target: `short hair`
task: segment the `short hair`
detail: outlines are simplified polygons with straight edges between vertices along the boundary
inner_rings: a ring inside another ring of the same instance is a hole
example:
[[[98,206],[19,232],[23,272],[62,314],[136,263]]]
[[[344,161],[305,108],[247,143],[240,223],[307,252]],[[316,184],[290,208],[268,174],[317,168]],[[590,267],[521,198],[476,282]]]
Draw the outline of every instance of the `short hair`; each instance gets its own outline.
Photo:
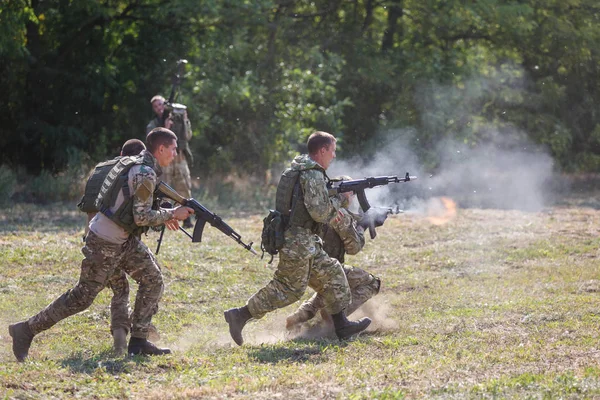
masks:
[[[310,135],[307,142],[308,150],[308,154],[315,154],[322,148],[329,148],[329,146],[337,141],[334,136],[326,132],[320,131],[316,131]]]
[[[147,148],[146,147],[142,141],[138,139],[130,139],[125,142],[122,147],[121,152],[121,156],[133,156],[137,155]]]
[[[163,96],[159,95],[154,95],[156,96],[153,96],[150,102],[152,105],[155,101],[160,100],[164,103],[166,100]]]
[[[166,147],[177,141],[177,136],[170,130],[162,127],[158,127],[153,129],[147,134],[146,141],[147,148],[152,154],[162,145]]]

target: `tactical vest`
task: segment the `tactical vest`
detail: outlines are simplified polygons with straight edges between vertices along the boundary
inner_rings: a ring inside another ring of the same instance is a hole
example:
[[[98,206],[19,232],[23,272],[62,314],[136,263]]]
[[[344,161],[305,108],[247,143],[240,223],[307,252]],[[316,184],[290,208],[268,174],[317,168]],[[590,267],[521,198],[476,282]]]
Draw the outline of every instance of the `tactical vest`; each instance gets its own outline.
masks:
[[[89,178],[84,189],[84,194],[77,206],[81,212],[94,213],[100,211],[96,208],[95,203],[103,183],[107,175],[114,166],[122,157],[117,157],[114,159],[97,164],[92,174]]]
[[[144,164],[144,156],[121,157],[113,166],[107,174],[102,184],[95,202],[96,209],[131,234],[138,235],[147,231],[149,227],[141,227],[135,224],[133,216],[133,197],[129,190],[128,177],[129,170],[134,166]],[[119,194],[122,190],[123,196],[123,202],[115,212],[110,210],[115,204]],[[151,167],[152,165],[145,164]]]
[[[313,230],[317,230],[318,223],[313,220],[308,211],[304,203],[304,194],[300,184],[299,176],[301,171],[288,168],[283,173],[277,187],[276,196],[276,210],[280,212],[284,217],[287,226],[298,226]],[[320,171],[327,177],[324,170],[316,164],[312,169],[316,169]]]

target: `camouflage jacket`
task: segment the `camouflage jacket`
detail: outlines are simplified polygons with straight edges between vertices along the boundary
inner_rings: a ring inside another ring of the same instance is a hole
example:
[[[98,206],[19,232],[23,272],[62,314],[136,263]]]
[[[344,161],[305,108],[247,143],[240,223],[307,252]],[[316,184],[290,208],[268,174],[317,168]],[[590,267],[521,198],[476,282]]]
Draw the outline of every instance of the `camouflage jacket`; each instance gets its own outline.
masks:
[[[299,181],[304,194],[304,204],[311,218],[316,222],[322,224],[328,223],[336,214],[342,203],[341,196],[329,197],[323,170],[318,164],[307,155],[299,155],[291,162],[291,168],[300,171],[299,177]],[[310,229],[297,226],[291,226],[286,230],[284,248],[280,251],[287,257],[304,259],[316,256],[317,248],[322,246],[322,239]]]
[[[363,247],[365,243],[364,230],[356,224],[357,218],[355,215],[344,208],[340,208],[335,217],[331,219],[330,223],[324,227],[322,235],[323,243],[323,249],[327,252],[329,256],[337,259],[343,264],[346,252],[351,255],[357,254]]]
[[[342,201],[341,194],[330,198],[327,190],[325,176],[321,166],[307,155],[299,155],[291,162],[291,168],[300,171],[299,179],[304,195],[304,204],[308,212],[313,220],[318,223],[328,223],[336,214],[337,210],[341,207]]]
[[[164,222],[173,218],[173,211],[170,209],[158,208],[160,209],[153,209],[154,193],[156,187],[158,183],[158,177],[163,173],[155,157],[149,151],[145,150],[142,154],[144,158],[144,163],[133,168],[129,175],[129,180],[133,201],[133,215],[136,226],[156,226],[164,224]]]

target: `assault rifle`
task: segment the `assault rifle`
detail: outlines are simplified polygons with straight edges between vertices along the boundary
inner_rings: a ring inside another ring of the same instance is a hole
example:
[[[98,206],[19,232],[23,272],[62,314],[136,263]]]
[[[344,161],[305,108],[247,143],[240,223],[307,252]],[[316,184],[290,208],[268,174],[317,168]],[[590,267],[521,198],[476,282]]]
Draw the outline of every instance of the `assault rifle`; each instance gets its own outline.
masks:
[[[365,193],[365,189],[386,185],[392,183],[408,182],[418,178],[415,176],[410,176],[408,171],[403,179],[396,176],[387,176],[371,177],[362,179],[344,180],[340,181],[330,180],[327,184],[328,191],[330,196],[333,196],[339,193],[354,192],[358,199],[361,209],[366,214],[371,207]],[[376,238],[376,233],[374,223],[369,223],[369,232],[372,239]]]
[[[196,217],[196,222],[193,233],[191,236],[184,229],[180,227],[181,230],[192,239],[192,242],[201,242],[203,232],[206,222],[210,223],[214,227],[234,240],[247,250],[256,255],[258,254],[252,247],[253,241],[246,245],[241,239],[241,235],[236,232],[217,215],[208,210],[196,200],[192,198],[186,199],[168,185],[161,181],[157,186],[155,193],[156,196],[170,199],[182,205],[193,209]],[[157,252],[160,247],[160,243],[162,239],[162,232],[159,240]]]

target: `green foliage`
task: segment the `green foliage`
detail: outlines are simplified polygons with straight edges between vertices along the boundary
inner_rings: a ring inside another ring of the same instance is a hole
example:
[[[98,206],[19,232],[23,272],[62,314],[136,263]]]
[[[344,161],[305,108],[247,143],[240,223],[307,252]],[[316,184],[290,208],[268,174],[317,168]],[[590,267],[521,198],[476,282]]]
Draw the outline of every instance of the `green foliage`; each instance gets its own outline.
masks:
[[[4,163],[38,173],[43,169],[56,173],[67,168],[69,148],[86,153],[95,161],[115,155],[124,140],[134,137],[143,138],[145,125],[153,117],[147,100],[158,93],[168,96],[176,59],[187,58],[189,63],[176,101],[187,104],[195,135],[191,145],[197,156],[196,171],[203,174],[248,171],[259,175],[301,150],[308,134],[315,129],[330,131],[340,138],[340,155],[372,156],[377,142],[398,128],[409,128],[414,134],[412,145],[430,169],[440,162],[436,144],[449,139],[475,147],[518,132],[518,140],[528,140],[546,147],[566,170],[598,171],[600,112],[600,84],[596,78],[599,60],[600,25],[597,20],[600,11],[595,0],[511,2],[488,0],[473,2],[427,0],[275,2],[271,0],[239,1],[146,0],[142,2],[80,0],[76,2],[5,0],[0,11],[0,91],[5,94],[0,101],[0,156]]]
[[[16,190],[17,181],[17,177],[15,172],[5,165],[0,165],[0,205],[5,205],[10,203],[11,199]]]

